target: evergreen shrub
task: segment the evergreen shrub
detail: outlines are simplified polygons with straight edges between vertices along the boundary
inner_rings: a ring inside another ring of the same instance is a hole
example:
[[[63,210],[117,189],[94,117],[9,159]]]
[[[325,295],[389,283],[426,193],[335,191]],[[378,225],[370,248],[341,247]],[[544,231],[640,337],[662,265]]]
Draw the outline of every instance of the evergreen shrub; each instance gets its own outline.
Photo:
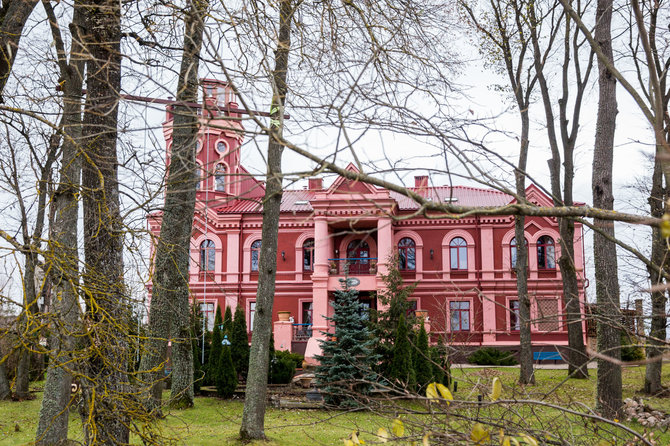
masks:
[[[271,360],[270,364],[269,383],[274,384],[289,384],[295,374],[296,367],[296,363],[292,357],[290,352],[280,350],[275,352],[274,356]]]
[[[221,350],[219,359],[214,377],[215,384],[218,395],[223,398],[228,398],[232,397],[237,386],[238,382],[237,372],[236,371],[233,364],[230,347],[223,347]]]
[[[635,337],[627,335],[626,333],[621,333],[621,360],[625,362],[637,361],[645,359],[645,353],[643,348],[639,345],[639,340]]]
[[[505,352],[493,347],[486,347],[478,350],[468,357],[468,361],[473,364],[482,365],[490,365],[509,366],[518,364],[512,352]]]
[[[235,368],[242,379],[246,380],[248,369],[250,346],[249,348],[246,320],[244,311],[241,305],[238,305],[235,314],[234,320],[232,323],[232,332],[229,336],[231,343],[231,353]]]

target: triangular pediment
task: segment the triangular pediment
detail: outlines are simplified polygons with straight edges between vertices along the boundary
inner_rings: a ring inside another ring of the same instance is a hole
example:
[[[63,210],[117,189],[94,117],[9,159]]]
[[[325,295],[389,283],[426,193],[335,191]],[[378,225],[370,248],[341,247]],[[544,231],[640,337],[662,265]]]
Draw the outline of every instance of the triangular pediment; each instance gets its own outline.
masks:
[[[553,206],[553,201],[550,196],[541,191],[536,185],[532,184],[526,188],[526,199],[535,205],[543,207],[549,207]]]
[[[327,194],[347,194],[349,195],[354,194],[359,195],[374,194],[378,192],[373,186],[363,182],[354,180],[340,176],[331,186],[328,190]],[[350,163],[345,169],[345,170],[356,173],[360,173],[360,171],[354,164]]]

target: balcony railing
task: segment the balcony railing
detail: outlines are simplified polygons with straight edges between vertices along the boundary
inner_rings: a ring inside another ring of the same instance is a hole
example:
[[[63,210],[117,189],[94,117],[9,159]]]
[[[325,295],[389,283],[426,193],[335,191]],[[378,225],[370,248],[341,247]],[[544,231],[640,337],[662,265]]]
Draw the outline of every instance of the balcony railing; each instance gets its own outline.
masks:
[[[312,324],[293,324],[293,341],[300,342],[306,342],[312,335]]]
[[[376,274],[377,270],[377,258],[366,257],[364,258],[338,258],[328,259],[329,263],[329,273],[332,275],[359,275]]]

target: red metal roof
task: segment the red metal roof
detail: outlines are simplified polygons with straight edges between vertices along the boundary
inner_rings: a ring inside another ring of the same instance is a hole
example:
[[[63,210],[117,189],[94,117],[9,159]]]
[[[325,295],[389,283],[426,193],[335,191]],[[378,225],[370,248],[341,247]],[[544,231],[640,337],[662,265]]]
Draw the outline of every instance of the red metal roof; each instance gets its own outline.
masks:
[[[514,197],[495,190],[460,186],[451,187],[447,186],[419,188],[409,188],[409,189],[433,200],[446,203],[449,197],[457,200],[450,202],[457,205],[478,207],[489,206],[500,206],[510,203]],[[316,190],[285,190],[282,195],[281,212],[312,212],[312,207],[308,201],[313,200]],[[250,213],[262,213],[262,197],[258,198],[238,200],[230,206],[217,208],[217,212],[227,214]],[[398,209],[402,211],[418,209],[418,204],[411,199],[391,190],[390,195],[398,204]]]
[[[512,196],[495,190],[461,186],[437,186],[439,187],[417,188],[408,188],[408,189],[436,202],[447,203],[462,206],[482,207],[491,206],[501,206],[509,203],[513,200]],[[397,201],[399,210],[416,210],[420,206],[412,199],[391,190],[390,196]],[[451,199],[455,201],[448,201]]]

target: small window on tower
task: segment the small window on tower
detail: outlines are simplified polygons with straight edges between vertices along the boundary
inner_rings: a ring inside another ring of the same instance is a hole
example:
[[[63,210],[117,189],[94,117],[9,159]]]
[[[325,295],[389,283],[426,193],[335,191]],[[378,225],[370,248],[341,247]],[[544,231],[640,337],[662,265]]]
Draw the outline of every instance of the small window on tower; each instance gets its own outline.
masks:
[[[226,167],[222,164],[218,164],[216,168],[215,177],[216,187],[216,191],[225,192],[226,188]]]

